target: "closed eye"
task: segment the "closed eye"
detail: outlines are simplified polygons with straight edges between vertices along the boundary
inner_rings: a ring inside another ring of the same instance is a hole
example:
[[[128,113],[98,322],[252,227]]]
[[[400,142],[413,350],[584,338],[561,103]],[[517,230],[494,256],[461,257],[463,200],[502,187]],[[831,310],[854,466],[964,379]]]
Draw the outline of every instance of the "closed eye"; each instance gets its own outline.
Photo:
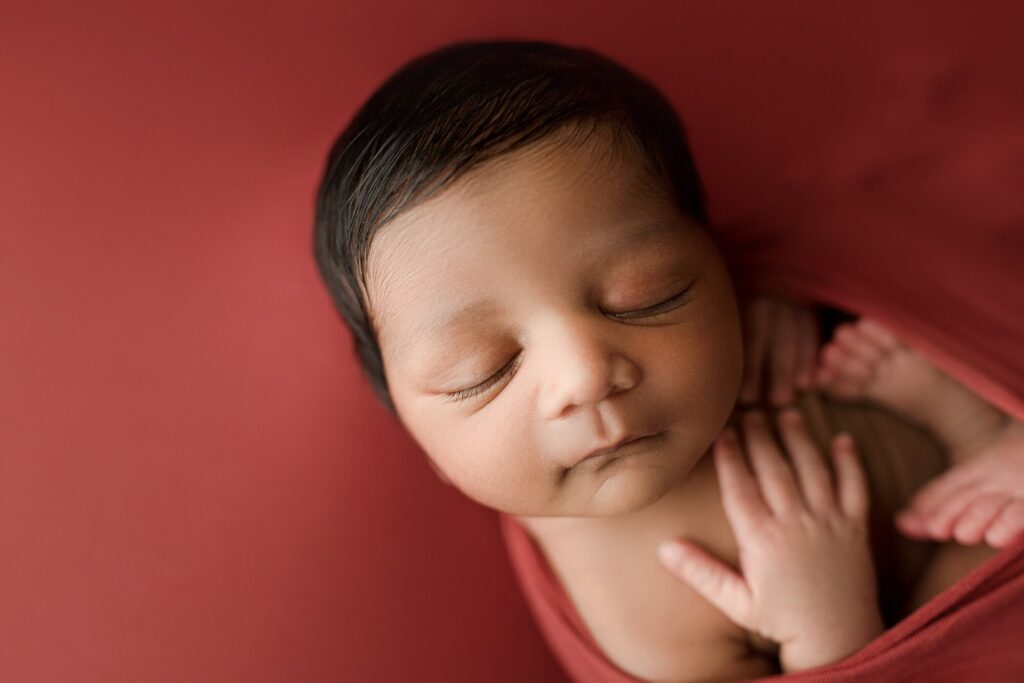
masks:
[[[621,319],[632,319],[649,317],[674,310],[684,303],[687,295],[693,287],[694,282],[691,282],[684,290],[663,301],[644,308],[631,311],[619,312],[607,312],[610,316]]]
[[[472,387],[462,390],[445,394],[444,401],[459,401],[464,400],[481,393],[488,389],[517,368],[522,355],[521,350],[511,361],[486,380]]]

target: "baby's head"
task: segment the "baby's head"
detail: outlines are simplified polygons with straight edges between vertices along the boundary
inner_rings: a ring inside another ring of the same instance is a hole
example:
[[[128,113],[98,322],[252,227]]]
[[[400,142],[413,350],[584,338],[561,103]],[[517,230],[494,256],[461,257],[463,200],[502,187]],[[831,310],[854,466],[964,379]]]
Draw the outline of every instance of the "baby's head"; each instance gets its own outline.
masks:
[[[371,96],[333,146],[317,196],[315,259],[338,309],[353,332],[357,354],[379,397],[400,419],[443,478],[483,505],[519,516],[603,516],[635,511],[657,501],[683,479],[718,435],[734,406],[743,368],[739,318],[728,272],[707,229],[701,189],[680,123],[668,102],[647,82],[592,51],[539,42],[462,42],[420,57],[399,70]],[[610,454],[587,456],[624,438],[648,437]]]

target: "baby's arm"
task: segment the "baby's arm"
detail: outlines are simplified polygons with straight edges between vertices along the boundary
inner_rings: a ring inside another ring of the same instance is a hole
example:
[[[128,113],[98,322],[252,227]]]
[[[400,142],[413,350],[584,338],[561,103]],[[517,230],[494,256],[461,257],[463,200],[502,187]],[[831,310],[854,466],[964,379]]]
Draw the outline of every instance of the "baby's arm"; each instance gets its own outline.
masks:
[[[780,663],[785,671],[808,669],[843,659],[868,643],[884,630],[879,608],[869,544],[867,518],[869,493],[865,477],[849,434],[837,436],[832,443],[836,485],[796,410],[788,409],[779,415],[780,431],[793,466],[787,463],[760,413],[748,413],[743,420],[746,448],[755,473],[752,477],[743,459],[743,451],[733,430],[726,429],[715,446],[714,455],[725,512],[736,536],[740,552],[740,574],[696,545],[683,540],[663,543],[659,550],[664,565],[737,624],[780,645]]]

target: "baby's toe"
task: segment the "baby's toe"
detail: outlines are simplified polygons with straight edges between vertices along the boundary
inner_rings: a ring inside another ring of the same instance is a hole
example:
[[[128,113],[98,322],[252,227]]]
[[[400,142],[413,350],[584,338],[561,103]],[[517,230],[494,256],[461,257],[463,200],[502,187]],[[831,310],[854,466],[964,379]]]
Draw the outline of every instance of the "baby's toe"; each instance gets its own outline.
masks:
[[[857,327],[848,325],[837,330],[835,337],[836,342],[851,356],[872,367],[879,362],[890,352]]]
[[[865,394],[862,382],[852,381],[845,377],[832,374],[827,370],[823,370],[816,375],[816,383],[825,393],[836,398],[851,400],[861,399]]]
[[[985,534],[985,540],[988,545],[998,548],[1004,547],[1014,540],[1017,536],[1024,532],[1024,500],[1018,498],[1011,501],[1003,508],[999,515],[988,528]]]
[[[1011,500],[1008,496],[1001,494],[988,494],[976,500],[962,513],[953,526],[952,534],[956,541],[964,545],[975,545],[982,541],[989,527]]]
[[[915,493],[905,509],[920,518],[927,519],[932,517],[941,509],[957,499],[968,500],[979,497],[984,493],[982,487],[985,481],[979,477],[970,464],[962,465],[952,467],[928,482]]]
[[[890,353],[902,349],[905,345],[889,329],[878,322],[870,318],[861,318],[854,323],[858,332],[864,337],[871,340],[873,344]]]
[[[930,538],[946,541],[951,539],[954,526],[960,516],[982,495],[972,487],[952,494],[941,506],[924,514],[926,528]]]
[[[901,533],[908,537],[916,539],[928,538],[928,530],[924,519],[918,515],[912,512],[902,512],[897,516],[895,521],[897,526]]]
[[[858,383],[863,385],[870,381],[874,373],[873,365],[856,356],[843,346],[837,343],[830,343],[823,351],[823,365],[831,370],[833,375],[850,383]]]

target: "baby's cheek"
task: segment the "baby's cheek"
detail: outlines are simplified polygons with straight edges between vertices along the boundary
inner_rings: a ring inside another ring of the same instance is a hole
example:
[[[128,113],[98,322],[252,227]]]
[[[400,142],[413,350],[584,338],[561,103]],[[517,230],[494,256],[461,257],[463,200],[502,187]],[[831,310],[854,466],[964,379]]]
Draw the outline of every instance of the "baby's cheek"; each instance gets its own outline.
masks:
[[[702,378],[708,400],[718,404],[727,404],[724,409],[731,411],[737,397],[742,377],[744,361],[743,357],[742,334],[738,315],[734,315],[736,309],[729,305],[730,301],[724,298],[720,301],[709,302],[704,311],[701,328],[702,334],[699,343],[695,345],[695,358],[700,357],[699,367],[694,372]]]
[[[494,507],[504,507],[529,494],[527,483],[533,480],[531,473],[535,466],[532,445],[524,435],[517,432],[522,427],[519,422],[508,420],[495,420],[494,422],[482,423],[469,432],[463,431],[457,440],[448,441],[449,458],[458,470],[462,488],[472,497],[485,504]]]
[[[689,338],[681,353],[674,355],[664,366],[667,372],[659,373],[658,381],[661,395],[669,397],[669,407],[697,445],[717,436],[734,406],[742,374],[742,355],[737,343],[729,335],[709,334],[710,330],[705,328]]]

